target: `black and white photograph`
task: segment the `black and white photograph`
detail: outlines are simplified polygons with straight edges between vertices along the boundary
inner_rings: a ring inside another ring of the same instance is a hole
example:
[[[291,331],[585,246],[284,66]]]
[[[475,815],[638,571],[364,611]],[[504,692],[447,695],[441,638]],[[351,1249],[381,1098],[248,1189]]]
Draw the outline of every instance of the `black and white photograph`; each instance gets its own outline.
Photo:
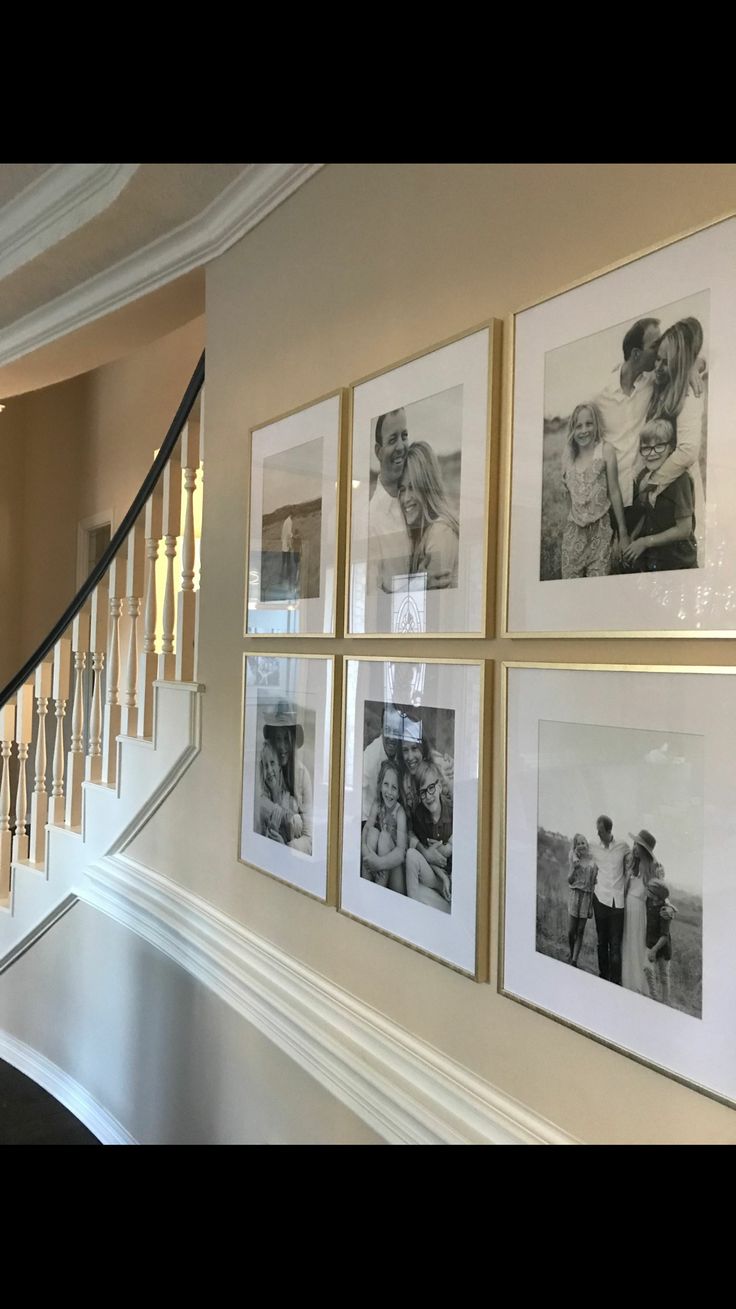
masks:
[[[510,501],[505,549],[502,631],[509,636],[621,636],[733,635],[736,586],[736,445],[732,438],[736,395],[736,219],[732,217],[583,280],[571,288],[516,313],[513,322],[513,373],[509,455]]]
[[[260,750],[258,761],[258,783],[254,800],[254,828],[259,835],[307,855],[312,855],[313,809],[313,788],[315,729],[314,712],[291,701],[281,700],[274,702],[271,696],[258,698],[256,740]]]
[[[322,493],[323,440],[319,438],[294,449],[265,457],[263,463],[262,535],[260,580],[262,601],[311,599],[319,596]]]
[[[335,631],[336,533],[342,391],[251,430],[249,518],[245,634],[249,636],[330,634]]]
[[[537,950],[565,964],[698,1018],[702,1012],[702,878],[704,786],[704,741],[702,736],[543,720],[539,725],[539,768],[537,858]]]
[[[733,941],[736,933],[736,829],[733,812],[736,766],[732,729],[736,710],[736,668],[714,667],[510,663],[503,665],[501,702],[505,739],[505,785],[501,866],[502,918],[499,975],[501,993],[698,1088],[736,1104],[736,1046],[732,1040],[736,993]]]
[[[574,579],[691,569],[704,565],[709,333],[709,292],[663,307],[644,306],[638,317],[548,352],[545,357],[540,580]]]
[[[373,630],[403,636],[480,630],[482,617],[474,585],[481,587],[487,514],[481,501],[486,486],[489,329],[466,337],[354,387],[351,501],[350,631],[356,634]]]
[[[478,662],[370,658],[344,660],[344,774],[339,905],[340,910],[474,977],[485,965],[479,958],[478,897],[481,788],[480,767],[480,727],[483,716],[483,665]]]
[[[451,913],[452,901],[454,729],[454,710],[381,701],[366,701],[364,708],[362,774],[363,822],[361,838],[361,877],[440,912]]]
[[[331,705],[333,678],[333,660],[315,656],[289,657],[261,654],[245,656],[244,697],[243,767],[240,851],[240,861],[285,880],[323,900],[326,896],[329,783],[332,752]]]

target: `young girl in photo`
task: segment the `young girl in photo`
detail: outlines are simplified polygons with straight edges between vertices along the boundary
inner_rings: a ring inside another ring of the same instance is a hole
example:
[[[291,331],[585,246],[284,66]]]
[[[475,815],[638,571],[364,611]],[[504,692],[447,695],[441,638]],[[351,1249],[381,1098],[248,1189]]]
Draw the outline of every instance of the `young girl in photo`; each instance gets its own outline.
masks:
[[[609,514],[612,508],[617,526],[621,549],[629,544],[619,483],[615,450],[603,439],[599,416],[594,404],[584,403],[575,407],[569,422],[568,436],[562,457],[562,477],[570,499],[569,516],[563,532],[561,555],[561,575],[563,579],[606,576],[612,571],[613,531]]]
[[[258,812],[257,828],[260,834],[279,843],[288,844],[302,837],[303,825],[296,799],[288,790],[284,782],[282,770],[275,747],[270,741],[265,741],[261,753],[260,766],[261,788],[257,798]]]
[[[590,852],[588,841],[584,835],[578,833],[574,836],[569,856],[568,929],[568,938],[569,952],[567,962],[576,967],[582,947],[587,920],[593,915],[593,894],[598,872],[597,865]]]
[[[624,552],[624,562],[636,572],[652,572],[698,567],[698,554],[695,533],[694,494],[693,480],[689,471],[684,468],[669,484],[659,487],[653,477],[670,458],[677,446],[674,424],[668,419],[658,418],[648,422],[640,432],[639,449],[644,467],[635,479],[633,507],[639,517],[631,533],[631,540]]]
[[[377,794],[363,829],[362,842],[362,861],[361,876],[389,889],[405,894],[404,875],[404,864],[407,846],[407,824],[405,811],[400,802],[400,779],[398,766],[392,760],[387,759],[382,762],[378,775]]]

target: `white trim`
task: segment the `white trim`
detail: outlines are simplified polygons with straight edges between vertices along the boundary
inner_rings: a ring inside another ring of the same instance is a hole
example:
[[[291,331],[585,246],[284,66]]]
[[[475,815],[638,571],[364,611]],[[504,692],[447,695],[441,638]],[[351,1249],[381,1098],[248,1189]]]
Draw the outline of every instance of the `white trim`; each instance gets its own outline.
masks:
[[[549,1122],[372,1008],[190,892],[121,853],[92,864],[79,890],[80,898],[119,921],[156,946],[220,996],[387,1141],[397,1144],[568,1144],[578,1143]]]
[[[0,1029],[0,1057],[30,1078],[49,1093],[64,1106],[105,1145],[136,1145],[137,1142],[115,1117],[88,1093],[76,1080],[39,1052]]]
[[[252,163],[201,213],[178,228],[76,287],[19,319],[0,332],[0,367],[149,293],[223,253],[320,169],[322,164],[276,164]]]
[[[0,279],[5,278],[22,266],[77,230],[106,209],[119,195],[139,168],[140,164],[110,164],[76,163],[54,165],[0,208]]]

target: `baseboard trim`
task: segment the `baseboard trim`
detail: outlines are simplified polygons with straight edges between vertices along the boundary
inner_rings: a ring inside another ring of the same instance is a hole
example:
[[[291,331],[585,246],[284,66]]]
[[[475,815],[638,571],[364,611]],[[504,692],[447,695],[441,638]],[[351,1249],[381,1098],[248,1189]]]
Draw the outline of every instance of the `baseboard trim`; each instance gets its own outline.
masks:
[[[107,1145],[137,1145],[136,1141],[109,1111],[102,1106],[74,1079],[50,1060],[31,1047],[0,1029],[0,1057],[31,1079],[54,1097],[94,1134],[101,1143]]]
[[[381,1136],[392,1144],[577,1144],[574,1138],[375,1010],[198,897],[125,855],[115,854],[92,865],[78,891],[81,899],[141,935],[213,990]]]

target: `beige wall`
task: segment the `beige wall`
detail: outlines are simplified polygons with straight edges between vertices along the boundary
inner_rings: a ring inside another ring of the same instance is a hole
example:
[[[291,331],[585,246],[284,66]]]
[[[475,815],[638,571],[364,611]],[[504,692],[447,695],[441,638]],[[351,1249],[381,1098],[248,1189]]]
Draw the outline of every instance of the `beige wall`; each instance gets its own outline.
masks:
[[[209,898],[213,903],[587,1142],[736,1141],[736,1113],[496,993],[495,985],[479,985],[237,863],[244,562],[248,476],[246,457],[248,428],[486,319],[503,316],[581,276],[736,207],[736,167],[699,165],[334,166],[325,169],[207,271],[207,468],[201,609],[200,679],[206,684],[202,754],[132,848],[133,855]],[[536,659],[714,663],[731,658],[723,643],[682,641],[604,642],[489,641],[423,644],[427,654]],[[497,964],[498,852],[495,834],[492,897],[492,973]],[[349,642],[295,642],[287,648],[346,652]],[[363,641],[361,652],[382,654],[381,642]]]
[[[0,690],[19,669],[20,627],[19,618],[21,591],[20,565],[22,560],[23,508],[25,473],[23,453],[25,434],[25,416],[20,402],[12,400],[6,403],[5,411],[0,414],[0,553]]]
[[[0,598],[12,597],[12,585],[16,586],[17,627],[11,644],[13,665],[8,676],[31,654],[72,599],[76,589],[77,531],[79,520],[111,509],[114,527],[123,519],[169,426],[203,348],[204,321],[201,317],[119,360],[68,381],[8,400],[6,414],[17,414],[14,429],[19,434],[11,455],[22,467],[23,493],[19,500],[12,497],[21,526],[14,549],[12,577],[4,575],[6,554],[0,549]]]

